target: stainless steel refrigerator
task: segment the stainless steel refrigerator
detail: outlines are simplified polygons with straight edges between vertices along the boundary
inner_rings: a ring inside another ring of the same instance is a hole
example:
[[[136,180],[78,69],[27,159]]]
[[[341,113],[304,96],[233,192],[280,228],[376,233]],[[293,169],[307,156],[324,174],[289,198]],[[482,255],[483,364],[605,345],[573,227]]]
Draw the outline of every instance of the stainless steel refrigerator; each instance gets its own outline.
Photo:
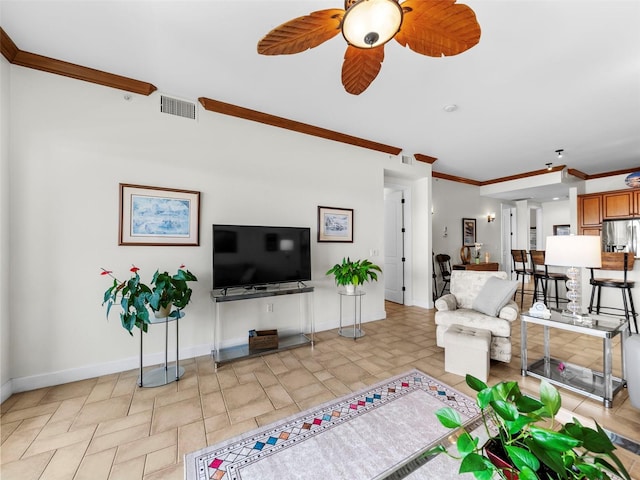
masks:
[[[640,234],[640,219],[627,219],[623,220],[604,220],[602,224],[602,250],[605,252],[632,252],[636,258],[639,256],[638,247],[638,237]]]

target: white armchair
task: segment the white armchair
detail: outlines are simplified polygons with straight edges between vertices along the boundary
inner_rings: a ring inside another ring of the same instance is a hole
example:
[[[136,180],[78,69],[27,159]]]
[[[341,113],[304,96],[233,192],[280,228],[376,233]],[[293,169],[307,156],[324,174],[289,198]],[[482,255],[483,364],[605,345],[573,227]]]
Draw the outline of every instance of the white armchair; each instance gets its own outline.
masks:
[[[437,345],[444,348],[444,333],[450,326],[455,324],[480,329],[490,330],[491,334],[490,358],[509,363],[511,359],[511,324],[518,318],[519,310],[517,303],[511,299],[518,285],[516,281],[507,280],[506,272],[495,272],[454,270],[451,275],[450,288],[450,293],[437,299],[435,303],[437,311],[435,315]]]

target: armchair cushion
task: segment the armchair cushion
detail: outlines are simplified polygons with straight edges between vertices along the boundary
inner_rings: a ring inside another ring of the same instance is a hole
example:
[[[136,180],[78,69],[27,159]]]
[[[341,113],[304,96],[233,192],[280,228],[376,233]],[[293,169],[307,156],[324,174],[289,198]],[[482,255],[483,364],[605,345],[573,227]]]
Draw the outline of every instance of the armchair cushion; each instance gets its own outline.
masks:
[[[507,320],[511,322],[515,321],[518,317],[519,313],[519,308],[517,303],[513,300],[509,300],[506,305],[502,307],[499,313],[498,317],[502,319]]]
[[[454,270],[451,276],[450,291],[456,298],[458,308],[463,308],[472,309],[474,301],[484,286],[488,278],[495,277],[502,279],[507,279],[507,274],[503,271],[483,271],[461,270]]]
[[[515,292],[518,286],[518,282],[494,277],[489,277],[486,282],[479,292],[477,296],[473,301],[472,309],[490,316],[498,316],[501,310],[509,301]]]
[[[447,294],[442,296],[435,301],[435,306],[438,311],[445,311],[456,310],[457,306],[457,302],[455,296],[452,294]]]

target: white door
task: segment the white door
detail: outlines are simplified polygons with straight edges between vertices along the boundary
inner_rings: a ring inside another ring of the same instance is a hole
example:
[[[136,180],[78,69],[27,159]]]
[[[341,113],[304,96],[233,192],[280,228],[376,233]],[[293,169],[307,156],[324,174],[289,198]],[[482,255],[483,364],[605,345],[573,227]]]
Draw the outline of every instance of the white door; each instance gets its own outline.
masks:
[[[395,191],[388,193],[385,197],[385,214],[384,218],[385,242],[384,278],[385,286],[385,299],[397,303],[404,304],[404,255],[403,212],[403,195],[402,191]]]

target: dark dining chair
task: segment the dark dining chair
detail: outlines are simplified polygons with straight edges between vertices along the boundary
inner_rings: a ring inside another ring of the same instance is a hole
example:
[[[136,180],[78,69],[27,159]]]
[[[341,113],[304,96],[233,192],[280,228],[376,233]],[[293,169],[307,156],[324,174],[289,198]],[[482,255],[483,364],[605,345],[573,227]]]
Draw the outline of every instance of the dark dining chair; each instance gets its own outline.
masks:
[[[443,281],[443,285],[439,296],[443,295],[445,290],[449,290],[449,286],[451,274],[451,269],[450,256],[446,254],[438,254],[435,258],[438,264],[441,275]]]
[[[538,296],[539,286],[542,294],[542,300],[546,306],[549,299],[549,281],[553,282],[554,286],[555,300],[555,305],[558,309],[560,301],[567,301],[566,298],[559,297],[559,282],[565,282],[569,279],[565,273],[549,272],[548,267],[545,263],[545,250],[531,250],[530,255],[534,280],[534,285],[533,298],[534,302],[539,300]]]
[[[521,279],[521,286],[514,294],[514,301],[516,298],[518,293],[520,293],[520,308],[523,308],[523,300],[525,292],[525,281],[526,277],[533,278],[533,270],[529,266],[526,250],[514,249],[511,252],[513,264],[513,271],[516,275],[516,280]]]

